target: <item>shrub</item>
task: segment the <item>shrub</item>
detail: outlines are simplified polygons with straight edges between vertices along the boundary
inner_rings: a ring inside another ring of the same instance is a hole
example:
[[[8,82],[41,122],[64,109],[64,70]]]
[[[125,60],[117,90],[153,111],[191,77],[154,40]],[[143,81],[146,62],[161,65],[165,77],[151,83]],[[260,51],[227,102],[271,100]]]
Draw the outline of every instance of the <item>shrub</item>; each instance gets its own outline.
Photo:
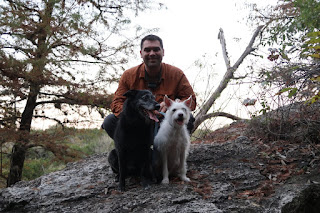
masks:
[[[299,142],[320,143],[320,103],[315,103],[311,105],[307,105],[301,102],[285,106],[278,109],[252,119],[249,123],[247,134],[260,138],[265,141],[287,140],[291,140],[293,142]]]

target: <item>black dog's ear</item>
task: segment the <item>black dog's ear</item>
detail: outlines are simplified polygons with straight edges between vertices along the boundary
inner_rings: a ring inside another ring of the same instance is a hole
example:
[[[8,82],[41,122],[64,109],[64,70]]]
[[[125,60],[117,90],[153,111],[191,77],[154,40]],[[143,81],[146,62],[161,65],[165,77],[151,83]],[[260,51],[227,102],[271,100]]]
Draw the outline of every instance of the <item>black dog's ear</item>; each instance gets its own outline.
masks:
[[[133,97],[137,94],[138,90],[128,90],[127,92],[122,95],[126,97],[128,97],[126,98]]]

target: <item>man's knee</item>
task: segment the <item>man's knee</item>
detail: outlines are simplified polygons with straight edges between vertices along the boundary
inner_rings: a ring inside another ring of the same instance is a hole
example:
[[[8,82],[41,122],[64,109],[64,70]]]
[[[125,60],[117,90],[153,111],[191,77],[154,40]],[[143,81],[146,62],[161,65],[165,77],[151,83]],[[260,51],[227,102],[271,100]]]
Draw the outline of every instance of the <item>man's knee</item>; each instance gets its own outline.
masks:
[[[190,135],[192,134],[192,131],[194,127],[194,123],[195,119],[192,114],[190,114],[190,118],[188,123],[187,124],[187,129]]]
[[[105,130],[112,139],[113,139],[114,135],[114,134],[118,120],[118,118],[113,114],[109,114],[104,120],[102,126],[101,124],[101,128]]]

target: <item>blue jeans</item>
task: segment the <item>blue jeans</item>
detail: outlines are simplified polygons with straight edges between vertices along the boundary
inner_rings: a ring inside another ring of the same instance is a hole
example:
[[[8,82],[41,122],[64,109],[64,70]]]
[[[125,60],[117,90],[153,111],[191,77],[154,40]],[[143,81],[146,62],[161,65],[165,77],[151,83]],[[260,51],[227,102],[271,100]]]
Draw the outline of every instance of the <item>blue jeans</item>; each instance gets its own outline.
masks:
[[[116,127],[117,124],[119,119],[113,114],[109,114],[104,120],[101,126],[102,130],[103,128],[111,138],[114,139],[114,135]]]

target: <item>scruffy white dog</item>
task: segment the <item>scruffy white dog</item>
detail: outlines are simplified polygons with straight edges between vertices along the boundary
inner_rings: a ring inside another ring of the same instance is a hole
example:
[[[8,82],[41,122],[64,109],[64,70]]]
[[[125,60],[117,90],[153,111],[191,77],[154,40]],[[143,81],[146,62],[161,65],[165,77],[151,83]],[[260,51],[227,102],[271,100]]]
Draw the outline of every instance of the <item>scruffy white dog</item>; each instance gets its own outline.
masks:
[[[162,171],[162,184],[169,184],[169,175],[174,175],[180,177],[181,180],[189,182],[190,180],[186,175],[187,171],[186,164],[186,159],[188,155],[190,144],[190,137],[186,127],[190,117],[190,110],[192,99],[191,95],[187,100],[181,102],[178,100],[174,101],[169,98],[165,95],[164,101],[168,109],[166,112],[165,117],[160,126],[160,128],[154,140],[154,147],[155,151],[158,155],[158,160],[155,167]]]

